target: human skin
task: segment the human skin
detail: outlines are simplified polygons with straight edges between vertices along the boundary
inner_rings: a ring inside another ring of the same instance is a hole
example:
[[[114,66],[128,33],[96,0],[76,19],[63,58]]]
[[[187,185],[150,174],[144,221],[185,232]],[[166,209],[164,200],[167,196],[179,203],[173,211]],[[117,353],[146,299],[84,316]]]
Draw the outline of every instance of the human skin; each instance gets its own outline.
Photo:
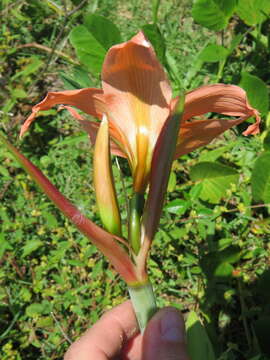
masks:
[[[133,309],[130,301],[127,301],[122,304],[105,313],[98,322],[91,327],[79,340],[72,344],[65,355],[64,360],[189,360],[186,349],[184,321],[182,315],[177,309],[170,307],[164,308],[158,311],[149,322],[145,330],[143,335],[139,333],[139,330]]]

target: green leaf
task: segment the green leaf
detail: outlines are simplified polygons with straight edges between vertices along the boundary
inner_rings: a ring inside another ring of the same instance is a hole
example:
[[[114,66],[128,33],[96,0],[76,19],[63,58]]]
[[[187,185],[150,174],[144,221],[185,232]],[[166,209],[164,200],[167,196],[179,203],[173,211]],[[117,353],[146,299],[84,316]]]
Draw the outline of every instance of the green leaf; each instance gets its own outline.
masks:
[[[223,165],[218,163],[208,162],[201,162],[191,168],[190,176],[193,181],[202,181],[202,189],[199,196],[203,200],[208,201],[212,203],[218,203],[222,197],[226,196],[226,190],[230,189],[232,184],[237,184],[239,177],[238,172],[234,169],[228,166]]]
[[[2,258],[6,251],[7,250],[11,250],[13,249],[11,245],[10,246],[9,242],[5,240],[4,233],[0,233],[0,259]]]
[[[227,58],[230,52],[229,51],[229,50],[224,47],[220,45],[214,44],[209,44],[202,49],[198,56],[198,60],[199,60],[203,62],[218,62]]]
[[[15,99],[19,98],[23,98],[27,97],[27,94],[23,89],[19,88],[14,88],[16,89],[12,89],[11,92],[12,97],[17,98]]]
[[[46,211],[44,211],[43,210],[42,215],[46,220],[47,225],[49,228],[50,229],[56,229],[58,226],[58,222],[56,218],[53,214]]]
[[[37,327],[40,328],[54,328],[54,321],[52,317],[48,316],[44,317],[39,318],[36,324]]]
[[[92,87],[93,85],[92,81],[90,80],[89,75],[87,71],[81,67],[77,66],[76,65],[73,69],[73,76],[76,81],[80,84],[82,88]]]
[[[192,15],[195,21],[204,26],[212,30],[218,31],[225,28],[227,26],[229,19],[232,15],[237,4],[237,0],[194,0],[192,11]]]
[[[161,63],[164,63],[165,57],[166,46],[165,45],[165,41],[159,29],[159,27],[155,24],[147,24],[141,27],[144,33],[153,46],[158,57]]]
[[[270,152],[268,151],[264,153],[256,160],[256,161],[253,169],[251,178],[252,194],[255,201],[262,201],[265,203],[269,203],[270,201]]]
[[[122,40],[120,32],[116,25],[113,22],[106,18],[95,14],[87,14],[84,19],[84,25],[97,41],[97,42],[101,44],[104,49],[107,50],[114,45],[122,42]]]
[[[4,166],[0,165],[0,174],[4,176],[4,177],[11,178],[10,174],[9,173],[9,172]]]
[[[78,82],[71,77],[67,75],[63,72],[59,72],[59,76],[63,83],[65,88],[69,90],[78,89],[83,88],[83,86]]]
[[[218,149],[210,150],[206,150],[203,152],[201,154],[199,158],[199,162],[206,162],[204,161],[210,162],[211,160],[211,162],[216,160],[233,147],[237,144],[237,141],[232,141],[234,142],[231,142],[227,145],[216,148]]]
[[[35,239],[36,240],[31,240],[27,242],[25,246],[24,245],[22,249],[23,251],[22,258],[23,258],[30,254],[42,246],[43,244],[41,240]]]
[[[88,140],[88,134],[83,134],[81,135],[74,135],[67,137],[62,141],[57,142],[54,146],[56,147],[60,147],[66,145],[70,145],[68,146],[75,145],[76,145],[80,143],[85,142]]]
[[[170,213],[174,214],[181,215],[185,213],[190,204],[190,203],[184,200],[180,199],[176,199],[171,201],[167,204],[166,203],[165,209]]]
[[[27,76],[38,71],[38,69],[42,66],[43,62],[42,60],[35,56],[32,56],[28,65],[26,65],[24,69],[22,71],[16,72],[16,74],[10,79],[14,80],[19,77],[22,76],[26,77]]]
[[[168,183],[168,186],[167,191],[169,192],[173,192],[175,189],[177,181],[176,178],[176,174],[172,171],[171,171]],[[0,168],[0,173],[1,171],[1,166]]]
[[[206,331],[195,312],[191,311],[188,316],[186,324],[187,336],[187,345],[189,357],[193,360],[216,360],[213,348]]]
[[[71,44],[74,46],[77,55],[81,63],[85,66],[87,70],[94,74],[98,75],[101,71],[102,65],[106,54],[106,50],[87,29],[84,25],[79,25],[72,30],[69,36]]]
[[[232,274],[232,272],[234,269],[232,265],[226,262],[222,262],[224,263],[219,264],[216,268],[214,272],[214,276],[216,277],[223,278],[230,277]]]
[[[43,313],[44,311],[44,304],[34,303],[30,305],[26,308],[26,314],[30,317],[35,317]]]
[[[260,111],[262,115],[264,115],[268,112],[269,106],[269,98],[268,89],[265,83],[259,78],[246,72],[242,72],[241,76],[241,80],[239,85],[247,92],[248,99],[250,103],[252,106]]]
[[[233,269],[234,269],[232,265],[236,263],[240,260],[241,256],[241,249],[237,246],[228,246],[222,250],[218,249],[207,254],[202,257],[200,261],[201,266],[208,279],[219,278],[224,278],[231,277]]]
[[[270,1],[268,0],[239,0],[238,5],[236,11],[239,16],[246,24],[251,26],[254,25],[258,24],[262,22],[268,17],[269,17],[270,9]]]

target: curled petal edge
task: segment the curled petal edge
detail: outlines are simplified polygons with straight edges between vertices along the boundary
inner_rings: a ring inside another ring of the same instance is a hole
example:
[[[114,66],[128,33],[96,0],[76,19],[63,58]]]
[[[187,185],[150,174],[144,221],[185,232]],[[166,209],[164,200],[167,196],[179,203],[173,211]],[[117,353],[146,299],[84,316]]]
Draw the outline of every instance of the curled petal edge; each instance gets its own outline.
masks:
[[[26,120],[22,126],[20,133],[20,139],[26,132],[30,126],[37,116],[39,111],[50,110],[53,106],[65,104],[69,105],[74,106],[88,114],[98,118],[102,118],[102,114],[97,110],[97,102],[99,101],[95,96],[103,93],[103,91],[99,89],[91,88],[84,88],[86,89],[72,90],[68,90],[60,92],[49,92],[43,100],[32,108],[32,112],[30,116]]]

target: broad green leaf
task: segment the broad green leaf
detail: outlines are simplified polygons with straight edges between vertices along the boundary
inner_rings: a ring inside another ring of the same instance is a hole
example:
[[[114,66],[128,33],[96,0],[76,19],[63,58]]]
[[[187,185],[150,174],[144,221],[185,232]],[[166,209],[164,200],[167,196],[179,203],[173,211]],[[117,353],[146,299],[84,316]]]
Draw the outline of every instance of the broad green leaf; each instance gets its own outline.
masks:
[[[225,60],[229,54],[229,50],[224,47],[220,45],[214,44],[210,44],[208,45],[202,49],[198,56],[198,60],[202,61],[203,62],[218,62],[222,60]]]
[[[102,46],[106,50],[107,50],[114,45],[122,42],[122,40],[120,32],[116,25],[113,22],[106,18],[95,14],[87,14],[84,19],[84,25],[87,29],[93,36]]]
[[[188,316],[186,324],[187,336],[187,345],[189,357],[193,360],[216,360],[213,348],[206,331],[195,312],[191,311]]]
[[[42,303],[41,304],[37,303],[32,304],[28,306],[27,307],[25,312],[27,313],[25,314],[31,317],[35,317],[42,314],[49,314],[51,310],[49,303],[47,301]]]
[[[219,264],[216,268],[214,272],[214,276],[216,277],[223,278],[230,277],[232,274],[232,272],[234,269],[232,265],[226,262],[222,262],[224,263]]]
[[[86,71],[80,67],[75,67],[73,68],[73,72],[72,76],[68,75],[64,72],[59,72],[60,77],[63,82],[66,89],[78,89],[83,88],[92,87],[92,83],[87,72],[88,71]]]
[[[203,256],[200,262],[202,269],[209,279],[216,277],[222,278],[231,276],[233,269],[232,263],[233,264],[237,263],[241,257],[241,251],[240,247],[236,246],[228,246],[222,250],[218,249],[207,254]]]
[[[147,24],[141,27],[144,33],[153,46],[158,57],[161,63],[164,63],[165,57],[166,46],[165,45],[165,41],[159,29],[159,27],[155,24]]]
[[[184,200],[180,199],[175,199],[166,204],[165,209],[170,213],[180,215],[184,214],[185,212],[188,208],[190,204],[190,203]]]
[[[265,83],[259,78],[246,72],[242,72],[241,76],[241,80],[239,85],[247,92],[247,94],[249,101],[252,106],[260,111],[262,115],[264,115],[268,112],[269,106],[269,96],[268,89]]]
[[[239,16],[246,24],[251,26],[254,25],[258,24],[265,20],[270,14],[270,1],[268,0],[239,0],[238,5],[236,11]]]
[[[79,25],[72,30],[69,36],[71,44],[74,46],[77,55],[81,63],[85,66],[87,70],[94,74],[98,75],[101,71],[102,66],[106,52],[106,50],[87,29],[84,25]]]
[[[53,328],[55,327],[53,318],[49,316],[45,316],[47,317],[42,317],[37,320],[36,325],[39,328]]]
[[[27,316],[31,317],[35,317],[39,315],[44,313],[44,304],[37,303],[33,303],[26,308],[26,312]]]
[[[43,245],[42,241],[37,239],[35,239],[27,242],[25,246],[24,245],[22,249],[23,251],[22,258],[23,258],[30,254],[39,248]]]
[[[195,21],[204,26],[212,30],[218,31],[225,28],[227,26],[229,19],[232,15],[237,4],[237,0],[194,0],[193,5],[192,11],[192,15]]]
[[[190,176],[193,181],[202,181],[202,189],[200,193],[200,199],[208,201],[212,203],[218,203],[222,197],[226,196],[226,190],[230,189],[232,184],[237,184],[239,177],[238,172],[234,169],[228,166],[223,165],[218,163],[210,162],[201,162],[191,168]]]
[[[266,151],[268,152],[263,153],[256,161],[253,168],[251,180],[252,192],[253,197],[255,201],[262,201],[265,203],[269,203],[270,201],[270,151]]]

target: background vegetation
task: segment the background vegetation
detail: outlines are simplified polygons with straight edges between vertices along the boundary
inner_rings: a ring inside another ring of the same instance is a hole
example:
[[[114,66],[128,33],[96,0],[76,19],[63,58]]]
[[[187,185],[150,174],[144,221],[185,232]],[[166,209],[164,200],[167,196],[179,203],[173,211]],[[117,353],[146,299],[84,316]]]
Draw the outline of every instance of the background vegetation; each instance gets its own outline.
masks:
[[[247,123],[226,133],[208,146],[174,162],[162,222],[153,247],[149,267],[159,306],[174,305],[186,313],[194,310],[203,325],[198,322],[194,314],[189,319],[188,338],[192,348],[192,359],[249,360],[270,359],[269,333],[270,329],[270,216],[270,127],[269,104],[270,47],[269,26],[270,3],[266,0],[198,0],[194,1],[180,0],[147,1],[101,0],[85,1],[71,0],[1,0],[0,65],[1,128],[15,145],[51,178],[63,193],[75,203],[93,220],[99,223],[92,184],[92,152],[87,137],[65,111],[50,110],[42,114],[22,143],[17,141],[20,125],[29,113],[32,105],[40,101],[48,91],[99,85],[100,68],[104,55],[111,43],[125,41],[142,28],[152,42],[170,78],[175,94],[183,87],[188,90],[203,84],[218,82],[240,84],[248,93],[250,103],[260,111],[264,120],[260,136],[246,138],[240,135]],[[70,342],[76,339],[108,309],[127,298],[126,288],[99,252],[62,217],[4,148],[0,146],[0,356],[2,360],[61,359]],[[124,193],[121,180],[123,176],[128,193],[131,183],[126,165],[120,160],[114,160],[113,169],[117,178],[117,190],[124,215]],[[206,342],[211,350],[202,356]],[[104,39],[109,32],[111,37],[106,43]]]

